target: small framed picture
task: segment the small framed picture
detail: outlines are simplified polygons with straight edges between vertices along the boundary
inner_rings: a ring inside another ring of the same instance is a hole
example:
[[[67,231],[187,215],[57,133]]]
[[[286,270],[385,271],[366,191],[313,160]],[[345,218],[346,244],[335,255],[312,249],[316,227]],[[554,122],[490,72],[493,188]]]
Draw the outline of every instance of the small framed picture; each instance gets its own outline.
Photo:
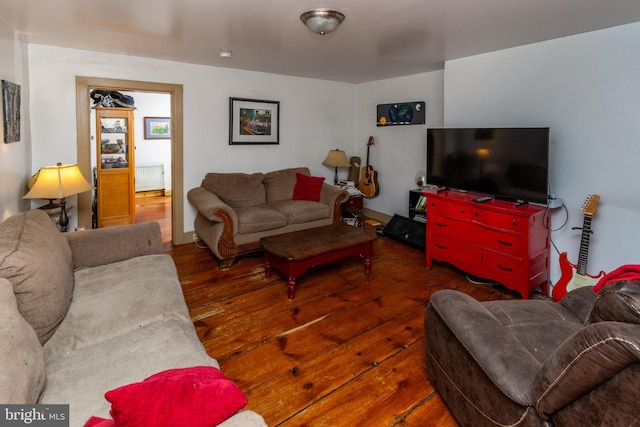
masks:
[[[234,98],[230,98],[230,108],[229,145],[244,144],[279,144],[279,101],[271,101],[250,99]]]
[[[171,139],[171,117],[144,117],[145,133],[144,139]]]
[[[4,143],[20,142],[20,112],[21,102],[20,85],[4,80],[2,80],[2,94],[3,114],[4,136]]]

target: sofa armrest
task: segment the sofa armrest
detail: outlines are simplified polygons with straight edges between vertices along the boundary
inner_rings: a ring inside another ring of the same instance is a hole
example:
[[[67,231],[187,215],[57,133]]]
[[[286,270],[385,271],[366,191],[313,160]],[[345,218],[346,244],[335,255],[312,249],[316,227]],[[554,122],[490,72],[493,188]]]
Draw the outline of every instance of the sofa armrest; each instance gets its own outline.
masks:
[[[432,310],[436,313],[496,387],[511,400],[523,406],[528,406],[532,404],[532,396],[531,392],[534,379],[541,365],[530,353],[489,310],[471,296],[455,290],[440,290],[432,295],[427,311]]]
[[[198,211],[201,215],[210,221],[224,223],[226,219],[230,218],[233,226],[233,230],[238,230],[238,221],[236,212],[218,196],[202,187],[197,187],[190,190],[187,195],[189,201]]]
[[[323,183],[320,195],[320,202],[330,207],[331,210],[330,215],[333,219],[334,223],[341,221],[342,211],[340,207],[341,204],[348,200],[348,193],[342,188],[329,184]]]
[[[541,367],[534,384],[535,406],[542,419],[549,419],[553,414],[597,388],[630,366],[640,364],[640,325],[617,322],[596,322],[582,328],[564,342]]]
[[[155,222],[150,222],[65,233],[72,251],[73,268],[92,267],[120,261],[144,255],[163,254],[163,245],[159,223]]]

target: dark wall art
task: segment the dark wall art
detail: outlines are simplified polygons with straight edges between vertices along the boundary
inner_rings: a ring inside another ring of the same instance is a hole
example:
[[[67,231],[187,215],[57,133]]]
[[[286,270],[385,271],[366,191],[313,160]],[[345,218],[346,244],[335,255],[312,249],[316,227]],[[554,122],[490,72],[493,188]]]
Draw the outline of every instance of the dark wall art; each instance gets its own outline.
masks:
[[[389,104],[379,104],[377,107],[377,114],[376,119],[378,127],[388,126],[409,125],[414,125],[425,124],[426,112],[426,106],[425,102],[421,101],[419,102],[405,102]]]
[[[21,97],[20,93],[21,87],[19,85],[2,79],[3,120],[4,130],[4,143],[20,142],[20,111]]]

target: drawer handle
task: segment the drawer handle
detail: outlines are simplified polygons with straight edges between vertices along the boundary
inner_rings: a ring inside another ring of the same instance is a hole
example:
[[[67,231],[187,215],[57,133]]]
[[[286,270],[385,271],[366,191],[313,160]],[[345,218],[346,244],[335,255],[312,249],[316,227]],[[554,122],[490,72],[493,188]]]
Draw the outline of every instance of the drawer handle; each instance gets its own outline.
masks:
[[[511,268],[502,266],[503,265],[498,264],[498,268],[504,271],[511,272],[512,270]]]
[[[446,249],[446,246],[438,244],[437,242],[435,245],[438,249]]]
[[[508,246],[513,246],[513,245],[511,242],[507,242],[499,239],[497,240],[501,245]]]
[[[440,227],[444,227],[443,228],[447,226],[446,223],[442,223],[436,222],[436,226]]]

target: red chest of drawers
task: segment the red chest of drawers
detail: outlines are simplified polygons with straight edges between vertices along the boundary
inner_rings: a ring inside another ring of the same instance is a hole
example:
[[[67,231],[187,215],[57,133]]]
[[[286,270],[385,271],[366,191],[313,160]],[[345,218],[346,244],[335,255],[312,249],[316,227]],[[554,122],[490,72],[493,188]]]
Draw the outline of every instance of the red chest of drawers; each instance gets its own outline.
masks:
[[[524,205],[492,199],[481,204],[473,201],[479,194],[454,191],[426,191],[422,193],[427,197],[427,224],[426,267],[431,268],[433,260],[448,262],[466,272],[478,277],[498,282],[510,289],[519,292],[524,300],[529,297],[530,291],[541,285],[543,294],[548,292],[549,269],[549,217],[544,206]]]

